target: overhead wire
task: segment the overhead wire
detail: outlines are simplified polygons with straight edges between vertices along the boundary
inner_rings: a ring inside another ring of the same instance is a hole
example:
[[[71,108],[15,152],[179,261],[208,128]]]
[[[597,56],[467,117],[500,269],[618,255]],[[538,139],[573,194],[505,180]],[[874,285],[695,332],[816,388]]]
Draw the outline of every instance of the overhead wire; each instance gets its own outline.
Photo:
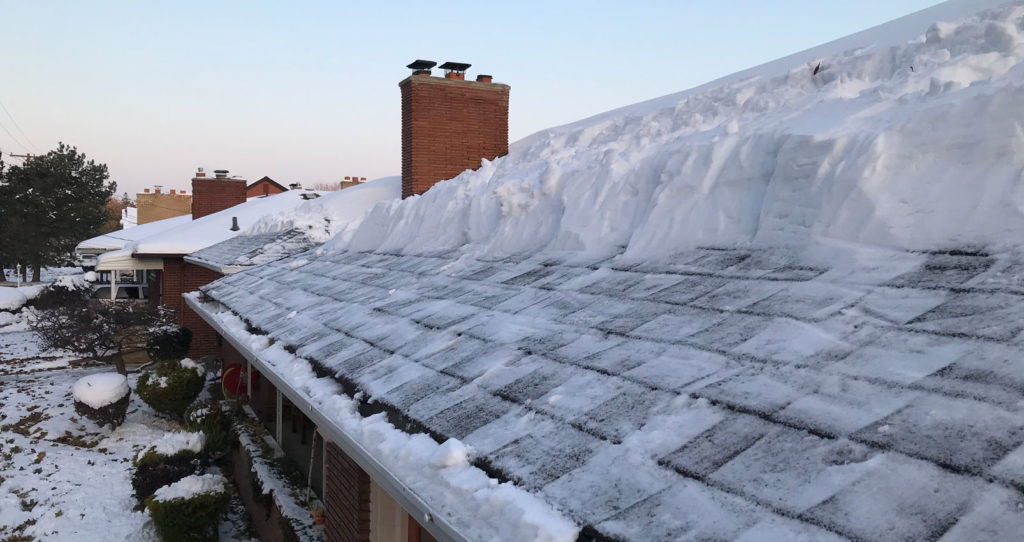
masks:
[[[15,127],[22,136],[27,143],[37,152],[41,152],[40,150],[25,133],[13,116],[0,99],[0,107],[11,121]]]

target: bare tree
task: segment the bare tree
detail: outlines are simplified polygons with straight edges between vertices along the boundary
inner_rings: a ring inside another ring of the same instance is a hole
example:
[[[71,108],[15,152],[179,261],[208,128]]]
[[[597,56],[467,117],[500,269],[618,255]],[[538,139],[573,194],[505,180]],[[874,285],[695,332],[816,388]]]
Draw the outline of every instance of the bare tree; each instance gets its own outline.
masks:
[[[102,301],[89,299],[87,290],[69,290],[58,286],[50,288],[40,296],[36,305],[39,312],[32,327],[45,347],[66,350],[99,361],[112,362],[120,374],[127,374],[123,355],[131,349],[144,347],[152,330],[168,325],[170,314],[166,309],[152,307],[129,300]]]

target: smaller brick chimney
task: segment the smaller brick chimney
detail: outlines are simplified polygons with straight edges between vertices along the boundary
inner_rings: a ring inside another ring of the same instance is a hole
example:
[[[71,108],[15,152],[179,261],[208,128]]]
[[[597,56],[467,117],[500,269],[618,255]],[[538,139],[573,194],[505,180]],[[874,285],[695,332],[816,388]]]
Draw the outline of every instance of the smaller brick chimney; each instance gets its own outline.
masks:
[[[228,179],[228,170],[215,170],[215,178],[206,177],[201,167],[192,180],[192,216],[193,220],[209,215],[245,202],[247,182],[241,179]]]

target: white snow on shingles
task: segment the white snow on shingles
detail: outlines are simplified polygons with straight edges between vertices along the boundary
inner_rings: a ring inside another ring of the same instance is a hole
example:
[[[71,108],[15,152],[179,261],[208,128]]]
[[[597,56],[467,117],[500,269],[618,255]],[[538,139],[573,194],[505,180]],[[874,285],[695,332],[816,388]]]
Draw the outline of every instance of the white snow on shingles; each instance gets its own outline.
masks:
[[[136,241],[191,222],[191,215],[184,215],[148,223],[123,230],[119,230],[82,241],[77,245],[76,250],[101,250],[110,251],[122,249]]]
[[[227,209],[193,220],[188,220],[152,235],[137,237],[133,243],[127,244],[124,248],[131,248],[134,253],[145,254],[187,254],[239,235],[242,230],[253,225],[262,217],[293,209],[311,200],[304,200],[301,195],[311,193],[305,190],[291,190],[285,192],[264,197],[253,198]],[[232,231],[233,218],[238,219],[239,231]],[[130,231],[140,229],[145,226],[141,226]]]
[[[332,192],[323,192],[320,197],[295,208],[264,216],[254,224],[246,228],[243,234],[260,234],[297,229],[304,232],[316,243],[322,243],[337,235],[343,238],[349,237],[370,209],[379,202],[399,199],[401,195],[401,177],[393,176],[371,180],[349,188]]]
[[[999,1],[976,2],[956,1],[916,14],[885,28],[850,38],[840,50],[830,45],[800,60],[770,66],[749,77],[732,79],[542,132],[515,144],[508,155],[435,186],[421,196],[375,207],[350,239],[335,239],[327,248],[422,254],[448,250],[497,256],[547,251],[599,258],[619,253],[628,261],[662,260],[694,246],[789,245],[824,239],[907,249],[946,249],[964,245],[1019,244],[1024,237],[1024,213],[1020,209],[1020,171],[1024,166],[1020,129],[1024,107],[1023,31],[1016,23],[1023,8],[1015,6],[969,15]],[[930,25],[943,18],[964,16],[949,34],[928,33]],[[729,134],[723,126],[738,118],[739,131]]]
[[[355,403],[341,391],[340,386],[330,379],[320,379],[315,376],[308,362],[289,353],[277,345],[268,346],[266,338],[249,334],[243,321],[229,311],[211,315],[235,338],[244,344],[315,406],[332,419],[341,429],[423,498],[471,539],[490,539],[498,534],[482,528],[476,519],[488,516],[490,525],[501,526],[501,536],[509,539],[570,542],[576,539],[578,528],[558,513],[547,503],[509,483],[500,483],[458,458],[467,451],[453,439],[441,446],[423,434],[410,435],[394,427],[383,414],[363,418],[357,413]]]

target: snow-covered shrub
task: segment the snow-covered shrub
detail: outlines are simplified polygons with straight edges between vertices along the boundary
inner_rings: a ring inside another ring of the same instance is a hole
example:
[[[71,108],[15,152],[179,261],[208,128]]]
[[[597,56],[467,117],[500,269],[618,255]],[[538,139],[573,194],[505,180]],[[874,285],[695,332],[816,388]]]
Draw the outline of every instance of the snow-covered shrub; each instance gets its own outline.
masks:
[[[162,540],[180,542],[216,541],[218,537],[218,526],[227,508],[228,496],[225,490],[226,480],[220,474],[190,475],[172,484],[162,487],[146,500],[146,507],[153,519],[155,530]]]
[[[227,452],[231,441],[229,433],[230,429],[230,418],[224,414],[220,401],[204,401],[192,405],[186,412],[184,419],[184,426],[191,431],[202,432],[205,436],[205,444],[202,452],[209,458],[215,460],[224,456]]]
[[[130,399],[130,390],[126,377],[118,373],[97,373],[80,378],[72,387],[75,409],[77,413],[90,419],[102,426],[108,424],[115,427],[123,423],[125,418]]]
[[[137,385],[137,392],[144,401],[155,410],[181,420],[190,405],[194,402],[202,390],[205,380],[205,369],[199,364],[187,358],[179,361],[165,361],[158,363],[154,373],[145,373],[139,377]]]
[[[70,280],[72,277],[60,277],[67,280],[59,280],[49,284],[33,299],[32,306],[39,310],[49,310],[79,303],[88,298],[90,291],[88,283],[81,281]]]
[[[27,297],[18,288],[4,287],[0,287],[0,310],[13,311],[19,310],[27,301]]]
[[[176,325],[168,325],[152,330],[146,345],[146,349],[150,358],[155,361],[164,361],[180,359],[187,355],[192,340],[192,332],[188,328]]]
[[[140,505],[159,488],[176,482],[187,476],[200,472],[203,466],[199,453],[203,448],[205,437],[202,433],[175,432],[166,434],[133,460],[136,469],[132,477],[132,487]]]

